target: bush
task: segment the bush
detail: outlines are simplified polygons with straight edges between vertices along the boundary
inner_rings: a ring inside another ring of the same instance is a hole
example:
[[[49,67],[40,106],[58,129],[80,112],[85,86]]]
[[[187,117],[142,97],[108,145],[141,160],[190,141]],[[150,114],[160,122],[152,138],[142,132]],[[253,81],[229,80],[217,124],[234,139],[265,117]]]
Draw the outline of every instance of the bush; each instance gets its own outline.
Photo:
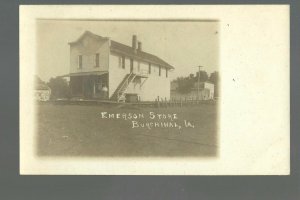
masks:
[[[69,98],[71,97],[71,93],[68,82],[64,79],[60,77],[55,77],[57,78],[51,78],[48,84],[47,84],[51,89],[51,99],[64,98]]]

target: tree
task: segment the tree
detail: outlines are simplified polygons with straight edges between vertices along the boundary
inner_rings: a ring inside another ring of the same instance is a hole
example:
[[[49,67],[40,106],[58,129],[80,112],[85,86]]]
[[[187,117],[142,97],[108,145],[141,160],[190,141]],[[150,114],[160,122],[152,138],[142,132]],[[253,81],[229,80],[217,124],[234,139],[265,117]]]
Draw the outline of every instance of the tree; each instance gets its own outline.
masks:
[[[207,72],[206,71],[202,71],[201,69],[200,74],[200,82],[204,82],[208,81],[208,77],[209,79]],[[196,73],[195,81],[198,81],[199,72]]]
[[[194,81],[193,78],[187,77],[178,77],[176,81],[178,85],[177,91],[180,93],[189,93],[194,85]]]
[[[210,82],[214,83],[218,83],[219,79],[219,74],[216,70],[215,72],[211,73],[209,79]]]
[[[70,98],[71,95],[69,86],[66,80],[60,77],[55,77],[57,78],[51,78],[48,84],[47,84],[51,89],[51,99],[62,98]]]
[[[214,95],[215,97],[219,97],[219,74],[216,70],[215,72],[211,73],[209,79],[209,81],[213,83],[214,85]]]
[[[189,76],[185,77],[178,77],[176,80],[172,81],[178,85],[177,90],[180,93],[190,93],[195,84],[196,83],[198,82],[199,72],[197,72],[195,77],[194,74],[190,74]],[[208,75],[206,71],[200,71],[200,82],[205,82],[209,80],[210,81],[215,84],[215,92],[217,92],[216,87],[217,87],[218,83],[218,72],[216,72],[212,73],[210,77]],[[219,93],[215,93],[217,94]]]

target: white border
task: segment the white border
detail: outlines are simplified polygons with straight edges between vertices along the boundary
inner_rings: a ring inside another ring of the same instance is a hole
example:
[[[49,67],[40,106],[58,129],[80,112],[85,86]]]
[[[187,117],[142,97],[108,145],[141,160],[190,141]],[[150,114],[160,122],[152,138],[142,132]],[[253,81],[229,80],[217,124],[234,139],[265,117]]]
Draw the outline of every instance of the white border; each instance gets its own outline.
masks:
[[[21,6],[20,7],[20,174],[108,174],[191,175],[288,175],[290,170],[289,155],[289,61],[289,5],[284,5],[219,6],[205,5],[163,5],[157,6],[125,5],[85,6],[81,5],[67,6],[44,5],[40,6]],[[220,157],[212,159],[173,159],[153,158],[149,159],[123,158],[114,159],[88,158],[53,158],[42,159],[35,156],[34,118],[33,93],[32,80],[36,63],[35,21],[37,18],[66,19],[203,19],[215,19],[220,20],[221,47],[220,52],[222,83],[222,94],[220,122]]]

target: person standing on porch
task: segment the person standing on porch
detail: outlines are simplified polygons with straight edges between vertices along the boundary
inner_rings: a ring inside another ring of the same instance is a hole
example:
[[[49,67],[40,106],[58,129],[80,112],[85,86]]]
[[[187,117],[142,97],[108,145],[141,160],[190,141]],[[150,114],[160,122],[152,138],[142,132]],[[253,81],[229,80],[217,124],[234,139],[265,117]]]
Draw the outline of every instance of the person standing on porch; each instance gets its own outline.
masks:
[[[106,85],[103,85],[102,90],[104,100],[105,99],[109,98],[108,97],[108,89]]]

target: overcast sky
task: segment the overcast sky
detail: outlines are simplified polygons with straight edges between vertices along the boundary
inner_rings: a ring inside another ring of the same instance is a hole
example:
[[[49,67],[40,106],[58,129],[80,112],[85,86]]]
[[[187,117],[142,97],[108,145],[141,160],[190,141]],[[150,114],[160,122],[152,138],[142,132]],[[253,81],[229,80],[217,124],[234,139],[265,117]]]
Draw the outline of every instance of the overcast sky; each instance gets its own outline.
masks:
[[[210,73],[218,70],[219,66],[219,37],[218,22],[210,21],[78,21],[56,20],[37,20],[37,74],[43,81],[47,81],[52,77],[69,73],[69,61],[70,59],[68,43],[76,40],[87,30],[104,37],[110,37],[111,39],[122,43],[131,46],[132,35],[136,34],[138,40],[142,42],[143,51],[156,55],[176,68],[171,74],[171,79],[181,76],[185,76],[191,73],[195,73],[197,70],[196,66],[204,66],[204,70]]]

